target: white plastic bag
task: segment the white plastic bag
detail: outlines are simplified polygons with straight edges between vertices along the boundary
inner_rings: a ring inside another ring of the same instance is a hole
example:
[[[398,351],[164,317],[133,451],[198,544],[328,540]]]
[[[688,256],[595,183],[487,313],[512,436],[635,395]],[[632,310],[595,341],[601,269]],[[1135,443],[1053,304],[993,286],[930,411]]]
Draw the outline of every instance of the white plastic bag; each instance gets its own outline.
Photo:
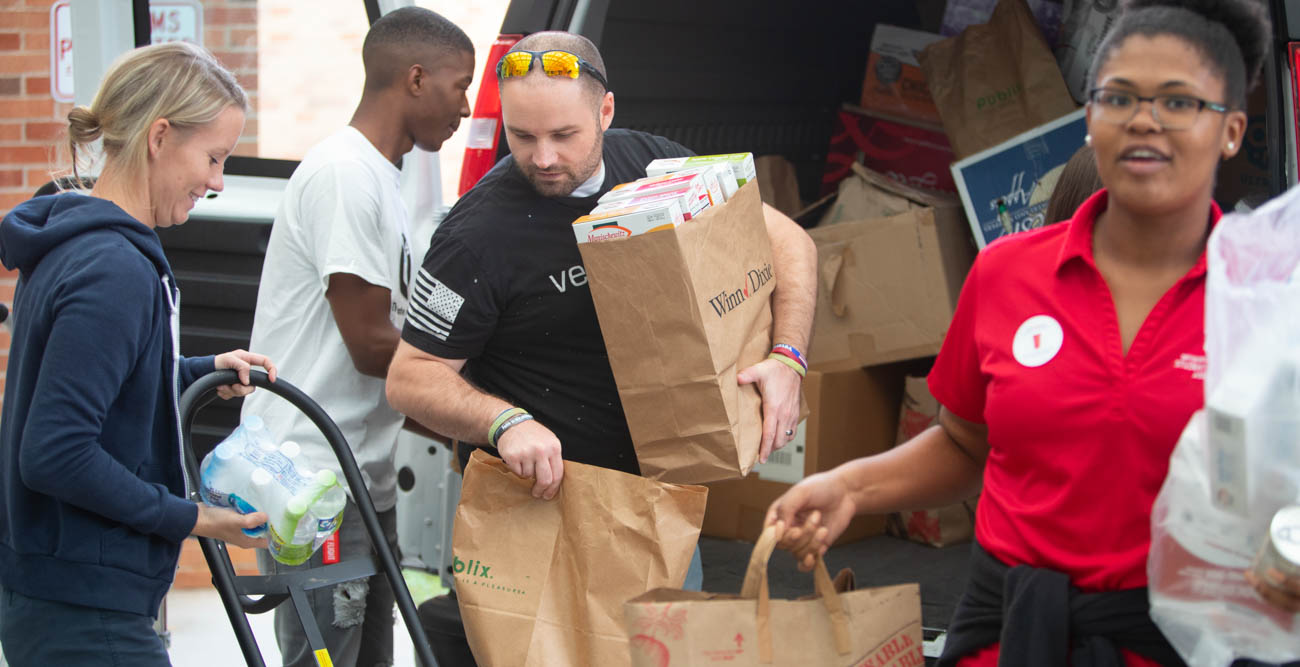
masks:
[[[1152,618],[1182,657],[1193,667],[1225,666],[1241,656],[1279,663],[1300,658],[1300,619],[1264,601],[1243,578],[1267,536],[1268,523],[1279,508],[1296,503],[1300,480],[1300,252],[1300,190],[1294,189],[1252,213],[1226,215],[1211,235],[1207,252],[1206,343],[1207,362],[1206,407],[1189,421],[1172,456],[1169,471],[1152,510],[1152,541],[1148,567]]]

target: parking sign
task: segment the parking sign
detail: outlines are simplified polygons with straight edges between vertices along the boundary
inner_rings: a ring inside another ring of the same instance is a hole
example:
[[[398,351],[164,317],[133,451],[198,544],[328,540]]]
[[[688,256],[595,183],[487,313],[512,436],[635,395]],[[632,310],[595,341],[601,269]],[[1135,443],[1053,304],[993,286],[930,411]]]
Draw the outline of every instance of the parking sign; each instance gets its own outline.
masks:
[[[155,44],[174,41],[185,41],[202,45],[203,11],[200,0],[156,0],[150,3],[151,43]],[[71,13],[71,0],[57,0],[51,7],[50,13],[51,29],[50,53],[51,61],[51,94],[56,101],[69,102],[74,101]]]

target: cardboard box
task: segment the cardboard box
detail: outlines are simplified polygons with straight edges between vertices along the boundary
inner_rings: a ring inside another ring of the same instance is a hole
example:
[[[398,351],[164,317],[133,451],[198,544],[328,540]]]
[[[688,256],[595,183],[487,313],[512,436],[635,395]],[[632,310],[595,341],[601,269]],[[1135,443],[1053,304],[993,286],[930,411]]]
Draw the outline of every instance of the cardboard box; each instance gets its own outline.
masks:
[[[916,125],[895,120],[852,106],[847,106],[838,112],[827,155],[827,164],[823,179],[823,195],[832,192],[838,184],[851,174],[851,164],[858,163],[911,187],[956,193],[956,187],[949,167],[954,157],[949,141],[941,128]]]
[[[940,117],[915,54],[930,44],[943,39],[941,35],[917,31],[884,24],[877,24],[873,33],[860,104],[863,108],[915,119],[936,125],[940,123]]]
[[[981,249],[999,237],[1042,226],[1051,194],[1065,164],[1084,143],[1086,132],[1085,109],[1080,109],[954,163],[951,169],[977,244]]]
[[[866,179],[871,186],[899,196],[919,206],[893,216],[871,218],[870,212],[858,218],[851,209],[843,214],[854,221],[813,228],[808,232],[818,246],[820,280],[812,343],[807,358],[818,367],[849,368],[933,356],[939,351],[975,253],[965,216],[953,198],[909,188],[858,166],[854,177]]]
[[[901,402],[905,369],[901,364],[834,371],[810,370],[802,388],[811,413],[800,429],[804,439],[790,443],[744,479],[711,483],[702,534],[719,538],[755,541],[761,532],[768,507],[795,482],[812,473],[828,470],[848,461],[884,451],[893,447]],[[857,516],[836,544],[854,541],[884,532],[887,515]]]
[[[894,216],[916,209],[925,208],[925,206],[897,193],[880,188],[870,180],[871,172],[860,166],[855,164],[850,171],[856,176],[842,180],[831,202],[825,208],[817,223],[819,227],[842,223]],[[858,172],[867,173],[867,177],[858,176]]]
[[[941,547],[968,541],[973,538],[975,510],[979,498],[977,494],[966,501],[939,508],[901,512],[891,517],[889,533],[895,536],[936,547]],[[907,376],[905,381],[896,442],[902,444],[938,423],[940,405],[929,391],[926,377]]]

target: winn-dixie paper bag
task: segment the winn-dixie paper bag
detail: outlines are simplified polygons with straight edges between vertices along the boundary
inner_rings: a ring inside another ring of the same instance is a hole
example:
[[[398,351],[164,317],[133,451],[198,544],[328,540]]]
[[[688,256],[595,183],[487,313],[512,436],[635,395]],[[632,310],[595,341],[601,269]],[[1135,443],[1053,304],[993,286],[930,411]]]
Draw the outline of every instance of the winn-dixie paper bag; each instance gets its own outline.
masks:
[[[825,565],[819,557],[814,574],[817,596],[795,600],[771,600],[767,577],[768,560],[776,543],[774,529],[768,526],[755,546],[740,596],[658,589],[626,602],[625,619],[634,667],[705,667],[723,663],[740,667],[765,665],[796,667],[810,666],[861,667],[867,665],[895,667],[923,665],[920,596],[917,583],[853,591],[852,573],[845,569],[832,583]]]
[[[958,36],[932,44],[924,49],[918,57],[956,158],[964,158],[1075,110],[1075,105],[1053,55],[1024,0],[1000,0],[988,23],[969,26]]]
[[[466,468],[453,534],[453,573],[467,639],[479,665],[486,667],[573,665],[629,665],[628,642],[622,628],[623,602],[654,588],[681,586],[698,540],[707,497],[705,487],[673,485],[565,460],[563,485],[551,501],[532,497],[533,481],[515,476],[502,461],[482,451],[474,451]]]
[[[606,347],[643,476],[674,483],[697,483],[744,477],[756,462],[762,431],[761,399],[754,385],[738,385],[737,372],[764,359],[771,348],[772,317],[770,303],[775,284],[771,249],[757,183],[749,182],[729,200],[674,229],[611,241],[579,244]]]

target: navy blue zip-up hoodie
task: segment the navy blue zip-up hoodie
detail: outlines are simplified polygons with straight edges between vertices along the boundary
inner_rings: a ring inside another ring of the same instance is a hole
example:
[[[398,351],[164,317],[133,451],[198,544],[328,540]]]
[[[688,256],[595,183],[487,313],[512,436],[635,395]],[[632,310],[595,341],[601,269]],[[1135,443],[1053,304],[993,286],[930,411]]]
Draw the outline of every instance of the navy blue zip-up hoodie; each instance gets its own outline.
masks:
[[[212,357],[180,359],[177,350],[179,292],[156,233],[108,200],[72,193],[33,198],[14,209],[0,223],[0,262],[21,271],[11,315],[13,332],[0,425],[0,586],[31,597],[154,616],[174,576],[181,543],[195,525],[198,506],[185,498],[176,402],[180,389],[214,368]]]

